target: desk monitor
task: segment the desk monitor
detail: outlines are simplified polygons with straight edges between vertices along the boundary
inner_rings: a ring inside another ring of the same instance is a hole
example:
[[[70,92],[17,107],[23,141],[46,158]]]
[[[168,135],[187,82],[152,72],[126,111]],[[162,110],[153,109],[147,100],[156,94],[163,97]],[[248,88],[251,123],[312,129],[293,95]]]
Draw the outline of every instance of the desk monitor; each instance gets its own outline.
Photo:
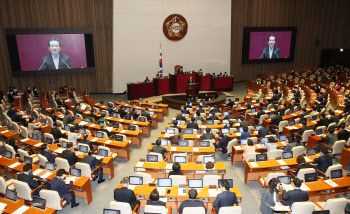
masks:
[[[55,167],[56,168],[54,163],[47,162],[45,166],[46,169],[51,171],[55,171]]]
[[[5,198],[13,201],[17,201],[17,192],[13,190],[7,189],[6,188],[5,197]]]
[[[168,140],[164,139],[161,139],[161,145],[165,147],[168,146]]]
[[[316,148],[309,148],[311,149],[307,149],[307,156],[312,156],[316,154]]]
[[[33,163],[33,158],[32,158],[28,156],[24,156],[24,164],[27,164],[32,165]]]
[[[343,174],[342,169],[338,169],[336,170],[332,170],[331,173],[331,179],[343,178]]]
[[[305,180],[304,178],[305,183],[312,182],[314,182],[318,180],[317,173],[308,173],[304,175],[305,177],[304,176]]]
[[[131,120],[131,115],[125,115],[124,119],[127,120]]]
[[[243,122],[242,121],[240,118],[236,121],[239,123]]]
[[[199,143],[199,147],[210,147],[210,141],[200,141]]]
[[[284,160],[285,159],[289,159],[293,158],[293,152],[283,152],[282,156]]]
[[[117,122],[113,122],[112,127],[113,125],[113,128],[119,129],[119,123]]]
[[[312,115],[312,120],[317,120],[317,115]]]
[[[280,182],[282,184],[291,184],[291,176],[278,176],[277,178]]]
[[[193,135],[193,129],[191,128],[187,128],[184,130],[184,134],[189,135]]]
[[[45,141],[47,144],[52,145],[53,143],[53,139],[52,138],[48,138],[48,136]]]
[[[226,99],[225,104],[227,104],[231,101],[227,100]]]
[[[144,117],[139,117],[139,121],[142,122],[148,122],[146,120],[148,119]]]
[[[175,134],[175,129],[173,128],[168,128],[166,131],[167,134]]]
[[[81,177],[81,169],[80,169],[73,167],[72,167],[70,171],[70,175],[77,177]]]
[[[143,177],[139,176],[129,176],[129,184],[132,185],[143,185]]]
[[[96,135],[97,138],[103,138],[103,133],[101,132],[97,132]]]
[[[269,139],[265,137],[263,138],[261,138],[260,142],[264,144],[269,143]]]
[[[203,187],[203,180],[201,179],[188,179],[188,188],[190,189],[194,188],[195,189],[202,189]]]
[[[206,123],[206,125],[214,125],[214,120],[207,120]]]
[[[172,179],[170,178],[158,178],[158,187],[172,187]]]
[[[65,125],[64,128],[64,130],[69,131],[70,131],[70,126],[69,125]]]
[[[229,182],[230,188],[230,189],[233,188],[233,179],[218,179],[218,187],[220,187],[221,181],[222,180],[227,180]]]
[[[210,107],[209,110],[213,110],[214,108],[215,107]]]
[[[90,118],[86,117],[85,120],[86,123],[90,123],[91,122]]]
[[[246,145],[247,145],[247,143],[248,139],[241,139],[240,142],[241,142],[241,146]]]
[[[79,145],[79,151],[83,153],[88,153],[88,146],[83,145]]]
[[[158,162],[158,155],[147,154],[147,162]]]
[[[116,112],[112,113],[112,117],[114,118],[118,118],[118,113],[114,113]]]
[[[189,146],[189,142],[186,140],[180,140],[178,144],[179,147],[188,147]]]
[[[32,135],[32,139],[36,141],[39,140],[39,137],[37,133],[33,133]]]
[[[222,119],[222,124],[228,124],[229,122],[229,120],[228,119],[224,119],[223,121]]]
[[[131,105],[134,105],[135,104],[134,101],[129,101],[130,106]]]
[[[287,139],[287,135],[280,135],[279,137],[279,141],[282,142],[286,141]]]
[[[156,105],[152,107],[155,109],[159,109],[159,106]]]
[[[241,108],[242,106],[242,104],[240,102],[238,105],[237,103],[237,108]]]
[[[317,135],[321,135],[322,133],[322,129],[320,128],[321,129],[316,129],[315,134]]]
[[[295,124],[295,120],[290,120],[289,122],[289,126],[294,126]]]
[[[244,132],[243,127],[239,127],[239,132],[242,133]]]
[[[206,164],[207,162],[211,162],[215,164],[216,162],[215,156],[204,156],[203,159],[203,164]]]
[[[98,151],[100,156],[108,157],[109,155],[108,154],[108,150],[103,149],[99,149]]]
[[[146,106],[147,105],[143,103],[142,102],[141,107],[145,108]]]
[[[153,111],[149,111],[150,116],[156,115],[155,114],[155,112]]]
[[[260,131],[258,130],[262,127],[259,125],[255,127],[256,131]]]
[[[122,107],[120,105],[116,105],[116,109],[120,110],[119,109]],[[142,105],[142,104],[141,103],[141,105]]]
[[[125,111],[128,112],[130,112],[130,107],[126,107]]]
[[[185,156],[175,156],[174,158],[174,162],[177,162],[181,164],[186,164],[187,162],[187,157]]]
[[[46,200],[42,198],[38,197],[33,197],[32,206],[39,209],[45,210],[46,206]]]
[[[256,108],[252,108],[251,111],[251,113],[255,113],[256,112]]]
[[[267,154],[266,153],[264,154],[257,154],[256,157],[256,162],[267,161]]]
[[[321,210],[319,211],[313,211],[312,214],[330,214],[330,210]]]
[[[128,130],[132,131],[136,131],[136,126],[132,125],[129,125],[128,128]]]
[[[229,134],[230,133],[230,129],[228,128],[224,128],[221,130],[223,134]]]
[[[225,116],[229,115],[229,112],[223,112],[223,116]]]
[[[79,134],[85,134],[85,130],[81,128],[80,130],[79,128]]]
[[[6,149],[5,153],[5,157],[9,159],[12,159],[12,152],[11,151],[7,151]]]
[[[268,118],[271,119],[273,118],[273,114],[268,114]]]
[[[103,212],[103,214],[120,214],[120,210],[108,209],[104,209]]]
[[[115,135],[115,141],[122,142],[123,142],[123,136],[121,135]]]

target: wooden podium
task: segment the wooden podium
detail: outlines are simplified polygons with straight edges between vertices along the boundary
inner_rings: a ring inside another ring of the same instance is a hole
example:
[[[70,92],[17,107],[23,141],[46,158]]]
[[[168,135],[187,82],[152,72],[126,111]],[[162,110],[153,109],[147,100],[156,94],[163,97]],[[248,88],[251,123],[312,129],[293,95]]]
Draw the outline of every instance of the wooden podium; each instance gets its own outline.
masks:
[[[199,87],[198,83],[194,83],[192,84],[187,84],[186,87],[186,95],[189,96],[195,96],[199,95]]]

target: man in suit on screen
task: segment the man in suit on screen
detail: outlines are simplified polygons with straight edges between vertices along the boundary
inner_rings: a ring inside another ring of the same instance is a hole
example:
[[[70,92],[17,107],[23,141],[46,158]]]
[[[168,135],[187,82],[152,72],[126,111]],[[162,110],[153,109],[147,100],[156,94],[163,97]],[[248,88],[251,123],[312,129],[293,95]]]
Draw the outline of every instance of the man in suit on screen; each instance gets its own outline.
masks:
[[[51,53],[50,54],[43,57],[42,58],[41,65],[39,69],[40,70],[45,70],[64,69],[71,69],[71,61],[69,56],[60,53],[61,49],[61,44],[60,40],[55,38],[51,38],[48,42],[48,49]]]
[[[280,49],[276,47],[275,46],[276,40],[276,36],[273,34],[271,34],[268,39],[268,43],[269,47],[264,48],[260,57],[260,59],[278,59],[280,56]]]

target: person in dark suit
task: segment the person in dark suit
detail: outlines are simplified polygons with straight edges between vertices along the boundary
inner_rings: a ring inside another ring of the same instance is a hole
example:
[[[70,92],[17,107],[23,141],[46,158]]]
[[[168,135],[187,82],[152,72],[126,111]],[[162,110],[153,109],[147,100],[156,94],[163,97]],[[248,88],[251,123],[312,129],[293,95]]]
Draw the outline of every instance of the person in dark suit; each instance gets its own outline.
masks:
[[[325,113],[321,113],[320,115],[320,119],[317,123],[317,126],[324,126],[328,127],[329,123],[329,120],[325,117]]]
[[[133,108],[129,114],[130,115],[132,116],[133,120],[137,120],[137,119],[139,115],[138,113],[137,115],[136,109]]]
[[[98,170],[94,171],[96,168],[96,164],[98,164],[102,162],[103,160],[103,158],[102,158],[99,160],[96,158],[93,151],[89,151],[87,156],[84,156],[83,162],[89,164],[91,170],[92,172],[93,170],[93,175],[94,175],[98,174],[98,184],[99,184],[105,181],[105,179],[103,179],[103,169],[102,167],[98,167]],[[95,181],[97,178],[97,177],[93,179]]]
[[[186,207],[203,207],[205,209],[205,213],[207,213],[207,210],[202,200],[196,200],[197,194],[197,190],[193,189],[190,189],[188,192],[189,198],[191,199],[181,202],[178,212],[179,213],[183,213],[183,209]]]
[[[194,79],[193,81],[192,77],[191,75],[189,81],[188,79],[188,84],[193,84],[194,83]]]
[[[196,121],[195,118],[191,118],[191,122],[187,124],[186,128],[198,129],[196,130],[200,129],[199,128],[198,124],[194,121]]]
[[[217,148],[221,148],[222,153],[224,154],[228,153],[227,152],[226,146],[227,148],[229,141],[232,139],[225,134],[225,136],[223,133],[219,133],[219,140],[220,140],[218,144],[215,143],[214,146]]]
[[[149,113],[149,109],[147,108],[145,108],[145,111],[140,115],[146,117],[148,122],[149,121],[151,120],[151,117]]]
[[[166,203],[161,201],[159,201],[159,191],[158,193],[157,189],[154,189],[150,194],[149,201],[148,199],[146,205],[161,206],[162,206],[166,207]]]
[[[67,149],[62,152],[62,158],[66,159],[67,160],[68,160],[70,166],[76,165],[74,164],[78,161],[78,157],[74,152],[70,151],[73,149],[73,144],[72,142],[68,142],[67,145]]]
[[[276,59],[280,58],[280,49],[276,47],[275,46],[276,40],[276,36],[273,34],[271,34],[268,38],[268,43],[269,47],[264,48],[260,57],[260,59]]]
[[[296,177],[300,169],[309,168],[315,168],[310,164],[305,162],[305,159],[303,155],[301,155],[297,157],[297,161],[298,165],[297,169],[294,171],[295,175]]]
[[[288,191],[283,191],[283,187],[282,190],[282,197],[284,201],[285,202],[281,202],[286,206],[292,207],[293,203],[296,202],[304,202],[309,200],[309,197],[307,192],[300,189],[301,186],[303,182],[298,178],[294,178],[293,181],[294,190]]]
[[[20,148],[16,143],[16,139],[14,138],[10,138],[9,140],[9,144],[7,145],[12,146],[16,153],[17,153],[18,149]]]
[[[272,124],[276,127],[275,128],[277,127],[278,129],[279,123],[283,120],[282,116],[277,115],[277,111],[276,110],[273,114],[273,118],[271,120]]]
[[[273,178],[269,181],[268,186],[268,188],[262,193],[260,211],[261,209],[262,214],[270,214],[274,213],[273,210],[273,208],[276,204],[281,205],[279,198],[279,195],[278,195],[280,187],[280,183],[278,179],[277,178]]]
[[[39,69],[40,70],[60,69],[71,69],[71,61],[69,56],[60,53],[61,49],[61,41],[55,38],[51,38],[48,43],[48,49],[51,53],[50,54],[43,57],[42,56],[41,65]]]
[[[178,131],[180,134],[182,129],[178,126],[178,122],[179,121],[175,120],[173,121],[173,125],[170,125],[171,128],[175,128],[179,130]]]
[[[339,122],[339,117],[335,115],[335,112],[331,110],[329,110],[330,117],[329,118],[329,123],[331,123],[335,122],[336,124],[336,126]]]
[[[48,162],[53,163],[55,162],[55,159],[52,155],[48,150],[48,148],[47,144],[43,144],[41,147],[41,152],[40,154],[47,158]]]
[[[56,124],[58,123],[54,123],[54,125],[52,129],[51,130],[50,134],[52,134],[55,140],[57,140],[62,137],[64,137],[64,135],[61,131],[62,127],[59,125]]]
[[[266,128],[266,124],[264,123],[263,123],[261,128],[259,129],[258,133],[260,136],[260,138],[263,138],[267,135],[269,135],[269,130],[270,129]]]
[[[112,132],[111,132],[106,129],[104,124],[102,123],[100,126],[100,130],[98,131],[105,132],[106,132],[106,133],[109,138],[112,134]]]
[[[340,131],[337,134],[338,140],[345,140],[347,143],[347,141],[349,137],[349,133],[346,129],[345,131],[345,123],[343,123],[338,126],[338,127]]]
[[[151,82],[147,76],[146,79],[145,78],[144,83],[148,83]]]
[[[299,129],[296,139],[297,137],[297,140],[301,140],[302,138],[303,133],[307,130],[309,130],[309,127],[307,125],[307,121],[306,119],[302,119],[302,123],[303,127]]]
[[[317,163],[317,169],[323,172],[324,174],[327,171],[328,167],[332,165],[332,157],[329,153],[328,149],[324,148],[322,148],[320,152],[320,156],[319,157],[314,159],[315,163]],[[318,172],[318,175],[323,175],[322,173]]]
[[[185,121],[186,119],[182,114],[178,113],[176,117],[176,120],[181,120]]]
[[[153,152],[157,153],[162,154],[164,160],[165,158],[165,153],[168,151],[161,145],[161,141],[162,140],[158,139],[156,141],[156,146],[153,146],[152,151]]]
[[[196,112],[197,113],[201,114],[199,113],[205,113],[205,111],[201,105],[200,105]]]
[[[213,201],[213,206],[216,210],[218,214],[221,207],[234,206],[236,203],[237,205],[237,198],[235,193],[229,191],[230,187],[229,183],[227,180],[221,179],[220,184],[220,189],[222,193],[218,194],[214,202]]]
[[[215,139],[215,135],[212,133],[210,133],[211,129],[210,128],[206,128],[206,133],[202,135],[201,135],[200,139],[205,140],[210,140]]]
[[[240,123],[240,127],[249,126],[250,126],[250,122],[246,120],[244,119],[246,118],[242,118],[242,122]]]
[[[114,199],[119,202],[125,202],[130,204],[132,210],[134,209],[136,205],[140,205],[140,201],[136,199],[135,195],[133,190],[128,189],[129,179],[128,177],[124,177],[122,180],[122,188],[118,188],[114,190]]]
[[[184,107],[181,109],[181,113],[184,114],[190,114],[190,110],[189,112],[188,107]]]
[[[122,106],[118,111],[118,113],[120,117],[120,118],[124,118],[127,113],[125,110],[126,109]]]
[[[88,140],[88,135],[86,134],[83,135],[83,140],[80,141],[81,144],[85,144],[88,145],[91,151],[95,149],[94,148],[91,141]]]
[[[34,178],[30,175],[32,171],[32,166],[28,164],[25,164],[23,167],[23,173],[19,173],[17,179],[20,181],[27,183],[31,189],[32,191],[40,186],[40,183],[39,183],[33,179]],[[39,192],[43,189],[41,186],[40,188],[34,191],[33,194],[35,196],[39,196]],[[48,184],[47,187],[49,187]]]
[[[263,108],[261,107],[260,107],[258,112],[256,116],[257,119],[259,120],[261,116],[265,114],[265,111],[261,109]]]
[[[334,126],[332,126],[328,128],[328,132],[329,134],[325,136],[321,136],[322,140],[325,140],[327,145],[331,146],[332,147],[336,141],[338,141],[337,133],[336,135],[334,132],[335,130]]]
[[[231,119],[235,119],[234,115],[233,115],[231,110],[228,111],[229,114],[224,117],[224,119],[229,119],[227,120]]]
[[[183,175],[183,172],[181,172],[181,165],[177,162],[175,162],[172,167],[173,170],[169,172],[168,178],[172,175]]]
[[[73,185],[73,181],[70,181],[70,182],[67,186],[65,182],[66,173],[64,169],[59,169],[56,173],[56,177],[54,177],[51,181],[51,189],[57,191],[61,199],[62,197],[68,202],[66,203],[71,204],[71,208],[73,208],[79,206],[79,203],[76,203],[76,199],[74,191],[70,191],[70,190]]]

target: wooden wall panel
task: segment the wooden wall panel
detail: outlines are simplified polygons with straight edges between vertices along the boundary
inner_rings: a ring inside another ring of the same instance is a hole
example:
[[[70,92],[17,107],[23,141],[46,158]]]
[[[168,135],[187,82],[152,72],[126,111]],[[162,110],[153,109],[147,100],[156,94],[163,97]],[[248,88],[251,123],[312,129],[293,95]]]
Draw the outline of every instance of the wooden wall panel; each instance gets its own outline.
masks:
[[[11,84],[23,90],[26,85],[35,86],[51,90],[57,89],[59,87],[65,85],[76,88],[78,92],[85,90],[90,92],[105,93],[111,92],[112,86],[112,8],[113,0],[18,0],[0,0],[0,76],[2,80],[0,85],[0,89],[6,90]],[[92,28],[94,43],[96,73],[92,73],[72,74],[32,77],[12,77],[8,55],[5,33],[4,28]]]
[[[231,75],[235,76],[235,81],[250,80],[255,79],[258,73],[263,73],[276,72],[299,67],[306,65],[318,65],[320,60],[321,49],[326,48],[350,48],[350,42],[348,36],[350,33],[350,16],[348,12],[350,9],[350,1],[346,0],[333,0],[335,1],[324,0],[232,0],[231,33]],[[283,27],[292,26],[297,26],[298,28],[294,62],[286,63],[245,64],[241,64],[242,56],[243,27]],[[318,39],[320,44],[316,45]]]

